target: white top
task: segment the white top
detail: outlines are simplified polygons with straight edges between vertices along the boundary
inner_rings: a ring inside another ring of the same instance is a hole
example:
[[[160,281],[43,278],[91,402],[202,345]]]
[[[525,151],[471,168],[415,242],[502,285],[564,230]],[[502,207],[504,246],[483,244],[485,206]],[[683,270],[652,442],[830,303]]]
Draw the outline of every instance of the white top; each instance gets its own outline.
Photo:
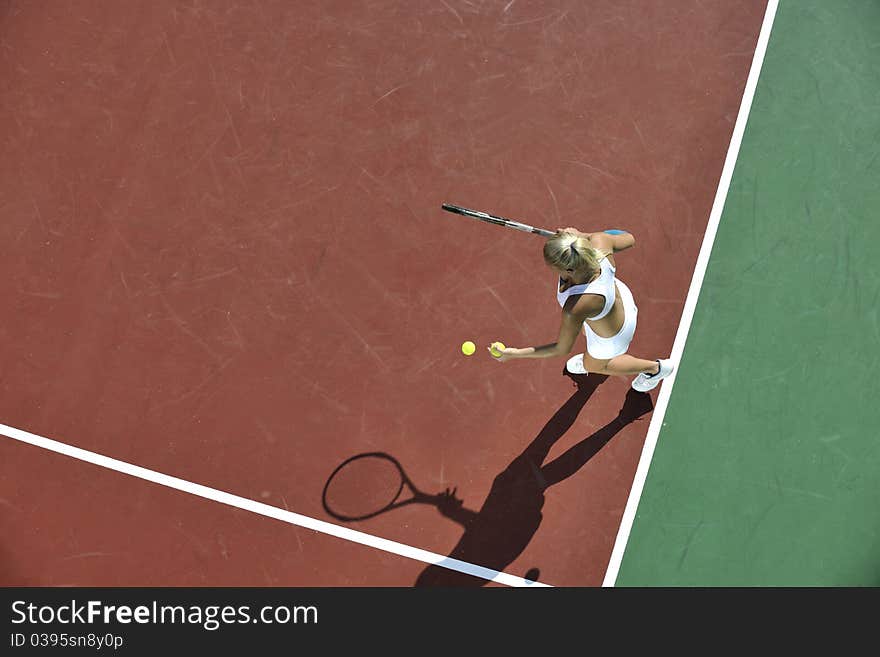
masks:
[[[567,299],[573,295],[596,294],[604,297],[605,301],[603,309],[595,316],[587,319],[596,320],[603,318],[611,311],[616,297],[615,282],[615,276],[616,268],[609,262],[607,258],[603,258],[600,262],[600,275],[591,282],[572,286],[564,291],[559,291],[562,281],[561,277],[557,285],[557,300],[562,308]]]

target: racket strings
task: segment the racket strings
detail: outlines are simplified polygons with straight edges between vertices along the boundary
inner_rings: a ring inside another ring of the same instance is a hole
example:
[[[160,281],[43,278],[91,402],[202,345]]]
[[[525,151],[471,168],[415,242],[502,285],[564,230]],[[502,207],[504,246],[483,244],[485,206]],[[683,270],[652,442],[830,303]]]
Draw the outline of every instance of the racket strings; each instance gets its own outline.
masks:
[[[399,498],[403,485],[402,473],[392,460],[376,456],[366,456],[353,459],[339,468],[330,479],[325,489],[324,501],[328,511],[335,516],[354,519],[375,514],[393,504]]]

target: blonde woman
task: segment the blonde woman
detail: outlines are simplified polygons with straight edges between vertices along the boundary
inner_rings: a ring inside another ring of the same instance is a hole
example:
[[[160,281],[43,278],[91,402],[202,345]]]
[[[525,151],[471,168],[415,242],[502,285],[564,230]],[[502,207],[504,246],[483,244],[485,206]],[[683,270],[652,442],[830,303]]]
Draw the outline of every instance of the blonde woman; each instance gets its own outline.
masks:
[[[558,275],[557,299],[562,309],[562,321],[557,342],[534,347],[504,349],[496,360],[503,362],[520,358],[541,358],[565,356],[569,354],[581,329],[586,333],[587,351],[569,359],[565,368],[572,374],[596,373],[621,376],[636,375],[630,387],[642,393],[651,390],[663,379],[671,375],[675,369],[671,359],[646,360],[626,353],[635,332],[638,311],[630,289],[616,277],[616,265],[612,254],[631,248],[636,241],[630,233],[619,231],[584,233],[570,227],[561,229],[546,241],[543,250],[545,263]]]

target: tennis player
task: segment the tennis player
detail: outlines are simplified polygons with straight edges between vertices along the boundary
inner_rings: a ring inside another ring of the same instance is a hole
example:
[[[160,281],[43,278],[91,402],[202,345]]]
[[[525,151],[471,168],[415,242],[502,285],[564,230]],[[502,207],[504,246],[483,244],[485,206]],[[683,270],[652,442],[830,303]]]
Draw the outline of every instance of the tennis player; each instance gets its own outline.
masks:
[[[567,361],[566,370],[573,374],[595,373],[627,377],[636,375],[631,384],[634,390],[644,392],[651,390],[673,373],[675,366],[670,359],[645,360],[627,353],[635,332],[638,310],[630,290],[617,276],[613,254],[630,248],[636,243],[632,234],[622,231],[584,233],[574,228],[560,228],[555,235],[547,239],[543,248],[544,261],[558,276],[556,296],[562,310],[562,322],[556,342],[535,347],[505,348],[496,360],[503,362],[520,358],[541,358],[567,356],[571,351],[582,327],[586,336],[586,352],[572,357]]]

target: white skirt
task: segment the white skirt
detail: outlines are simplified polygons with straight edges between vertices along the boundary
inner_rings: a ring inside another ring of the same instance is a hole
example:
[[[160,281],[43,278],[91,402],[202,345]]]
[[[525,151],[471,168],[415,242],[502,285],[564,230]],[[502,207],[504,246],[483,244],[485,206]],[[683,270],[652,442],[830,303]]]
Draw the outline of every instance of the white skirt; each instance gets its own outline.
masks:
[[[623,304],[625,316],[624,322],[619,332],[611,337],[603,337],[596,335],[585,321],[584,325],[588,352],[594,359],[610,359],[626,353],[633,338],[637,322],[638,310],[630,290],[621,280],[616,279],[617,290]]]

